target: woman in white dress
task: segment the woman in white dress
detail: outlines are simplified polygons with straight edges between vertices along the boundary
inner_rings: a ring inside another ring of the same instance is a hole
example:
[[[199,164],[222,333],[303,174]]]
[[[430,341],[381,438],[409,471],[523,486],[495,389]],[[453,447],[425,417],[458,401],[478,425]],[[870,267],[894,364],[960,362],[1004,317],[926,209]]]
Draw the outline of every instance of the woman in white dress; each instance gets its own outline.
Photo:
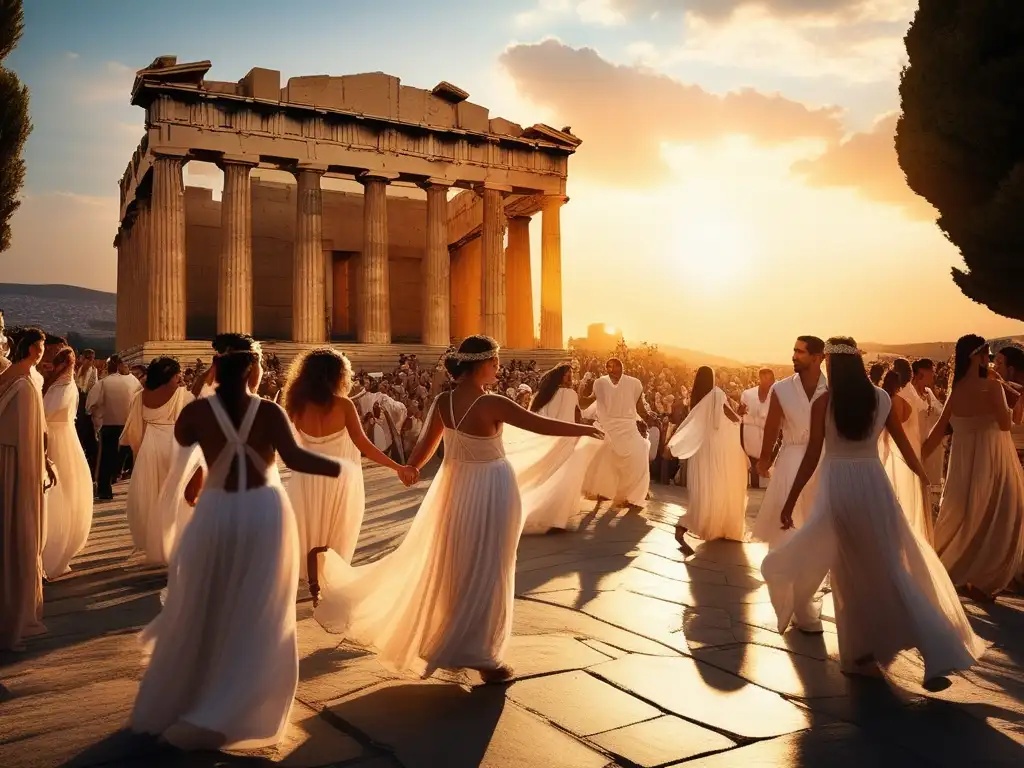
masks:
[[[673,435],[667,447],[674,457],[687,461],[688,504],[685,512],[676,525],[676,539],[684,549],[688,547],[683,537],[688,532],[704,540],[725,539],[743,541],[745,531],[745,516],[748,494],[748,463],[740,438],[739,417],[729,404],[723,390],[715,385],[715,373],[710,367],[702,366],[697,370],[692,389],[690,413]]]
[[[85,547],[91,527],[93,512],[93,490],[92,475],[75,424],[79,401],[79,391],[74,379],[75,355],[71,348],[64,348],[53,359],[53,370],[47,378],[43,403],[47,421],[48,441],[47,452],[56,469],[58,484],[47,493],[46,536],[43,552],[43,570],[49,580],[70,572],[70,561]]]
[[[814,597],[826,574],[831,574],[841,666],[845,672],[878,676],[878,665],[889,665],[903,649],[917,648],[925,660],[925,681],[971,667],[985,648],[972,631],[955,590],[932,547],[915,532],[902,511],[879,459],[878,438],[884,428],[922,483],[927,484],[924,468],[890,407],[890,396],[870,383],[854,340],[835,336],[826,345],[829,391],[813,404],[810,441],[780,518],[783,528],[792,528],[794,505],[817,466],[824,446],[815,499],[807,522],[764,558],[761,569],[777,614],[779,631],[784,633],[792,621],[807,631],[821,630]]]
[[[931,512],[930,493],[922,486],[918,477],[899,451],[894,450],[889,433],[884,431],[879,440],[879,447],[881,459],[898,501],[912,527],[929,543],[933,543],[933,526]],[[911,366],[906,359],[897,359],[890,370],[884,375],[881,387],[890,397],[892,412],[899,421],[910,444],[916,450],[921,445],[920,430],[918,414],[912,404],[917,398],[912,399],[908,389],[913,390]]]
[[[309,452],[296,444],[286,413],[277,405],[253,395],[262,374],[260,353],[231,352],[217,357],[217,395],[188,404],[175,425],[175,438],[182,446],[199,445],[211,470],[193,516],[183,532],[169,567],[167,598],[161,612],[140,635],[149,662],[131,716],[132,731],[157,735],[181,749],[250,749],[276,744],[284,734],[298,679],[295,602],[300,556],[293,512],[281,485],[272,482],[268,472],[277,452],[293,471],[337,477],[342,467],[337,460]]]
[[[509,426],[503,432],[506,456],[515,470],[521,494],[525,534],[539,534],[574,529],[578,523],[583,486],[587,472],[601,444],[591,440],[581,441],[574,437],[560,438],[556,440]],[[578,397],[573,388],[573,372],[570,364],[566,363],[557,366],[543,376],[529,406],[531,411],[543,417],[575,424],[582,422]]]
[[[922,451],[926,458],[939,446],[948,426],[952,426],[953,434],[948,466],[935,528],[935,548],[955,585],[966,588],[973,599],[990,601],[1020,573],[1024,556],[1024,479],[1011,434],[1011,415],[1002,386],[989,366],[989,348],[982,336],[968,335],[957,341],[949,395],[941,415],[924,444]]]
[[[136,550],[144,552],[146,564],[165,565],[170,554],[165,546],[165,530],[181,512],[177,507],[186,504],[182,498],[170,509],[163,509],[159,502],[175,456],[174,425],[180,413],[194,399],[187,389],[181,386],[181,371],[179,363],[171,357],[160,357],[153,360],[148,367],[144,388],[133,399],[119,443],[131,447],[135,460],[126,500],[126,513],[129,527]]]
[[[411,527],[398,549],[374,563],[354,568],[332,551],[320,554],[319,585],[311,573],[310,591],[318,603],[313,616],[329,631],[345,635],[349,640],[376,650],[380,664],[393,671],[427,677],[439,668],[477,669],[486,683],[510,679],[512,671],[504,662],[505,649],[511,632],[516,552],[522,526],[520,494],[514,471],[504,454],[502,431],[505,422],[533,432],[555,436],[601,436],[595,427],[548,419],[527,411],[505,397],[484,392],[497,381],[499,345],[487,336],[470,336],[446,362],[446,368],[459,384],[449,393],[440,394],[426,421],[424,432],[410,461],[413,473],[431,459],[443,435],[445,456]]]
[[[331,548],[348,563],[354,553],[365,509],[365,496],[361,454],[380,465],[396,471],[401,467],[377,448],[365,435],[356,407],[347,396],[351,387],[352,371],[348,358],[331,348],[316,348],[300,356],[293,362],[283,397],[285,409],[296,431],[299,444],[307,449],[333,457],[343,462],[343,472],[336,478],[300,473],[293,473],[286,487],[296,518],[301,553],[300,578],[307,578],[306,554],[315,547]]]

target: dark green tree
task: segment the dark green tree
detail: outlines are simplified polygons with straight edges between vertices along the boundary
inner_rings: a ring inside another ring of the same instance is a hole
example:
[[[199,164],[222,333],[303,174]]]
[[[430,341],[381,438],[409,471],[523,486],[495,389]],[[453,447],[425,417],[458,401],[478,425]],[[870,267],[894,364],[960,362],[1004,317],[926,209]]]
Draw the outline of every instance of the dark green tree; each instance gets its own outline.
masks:
[[[1024,174],[1024,0],[922,0],[905,38],[909,62],[903,71],[900,88],[902,114],[897,124],[896,151],[910,187],[939,210],[938,225],[963,256],[964,269],[952,269],[953,280],[966,296],[1004,316],[1024,320]]]
[[[22,0],[0,0],[0,252],[7,250],[11,243],[10,220],[20,204],[19,195],[24,182],[25,166],[22,156],[23,147],[31,129],[28,111],[29,101],[29,91],[19,80],[15,73],[2,64],[16,46],[22,35],[24,19]]]

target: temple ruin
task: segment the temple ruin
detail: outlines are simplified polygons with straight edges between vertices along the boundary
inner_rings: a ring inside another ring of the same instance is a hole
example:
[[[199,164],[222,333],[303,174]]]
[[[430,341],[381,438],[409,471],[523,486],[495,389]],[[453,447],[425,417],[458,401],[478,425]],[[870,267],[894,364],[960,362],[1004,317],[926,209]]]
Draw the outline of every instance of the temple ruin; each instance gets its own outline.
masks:
[[[166,55],[136,74],[131,103],[146,109],[145,133],[120,182],[120,225],[114,243],[117,253],[117,347],[131,360],[171,353],[182,358],[209,357],[209,339],[218,332],[249,332],[285,358],[308,346],[338,341],[357,362],[388,362],[402,350],[436,352],[470,333],[485,332],[522,357],[544,358],[563,348],[560,207],[564,205],[568,158],[582,142],[566,128],[558,130],[539,123],[526,129],[468,101],[468,93],[445,81],[427,90],[402,85],[397,77],[381,73],[290,78],[282,89],[278,71],[255,68],[237,83],[205,80],[211,62],[180,63]],[[223,190],[219,203],[208,189],[183,186],[183,168],[190,160],[214,163],[223,170]],[[542,231],[540,319],[534,320],[529,225],[540,212]],[[324,177],[358,181],[362,194],[321,189]],[[273,169],[294,175],[294,185],[252,177],[254,169]],[[388,194],[389,185],[422,188],[426,200]]]

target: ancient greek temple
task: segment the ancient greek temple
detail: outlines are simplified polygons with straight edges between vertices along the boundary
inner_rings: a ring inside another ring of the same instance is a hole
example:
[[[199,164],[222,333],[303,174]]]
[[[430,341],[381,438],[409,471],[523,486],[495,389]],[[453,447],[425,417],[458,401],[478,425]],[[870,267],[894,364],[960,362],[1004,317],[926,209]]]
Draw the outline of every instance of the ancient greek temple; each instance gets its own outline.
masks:
[[[546,357],[533,351],[563,349],[560,210],[565,201],[568,158],[582,142],[569,131],[538,124],[524,128],[468,101],[468,93],[445,81],[428,90],[402,85],[397,77],[381,73],[290,78],[282,89],[280,72],[255,67],[237,83],[206,80],[211,62],[180,63],[168,55],[137,73],[131,99],[146,111],[146,131],[120,182],[120,225],[114,242],[118,261],[117,345],[130,360],[171,353],[187,359],[206,355],[214,333],[249,332],[286,357],[310,345],[342,340],[350,353],[383,363],[412,345],[433,351],[477,331],[487,333],[523,357]],[[224,171],[220,201],[207,188],[184,186],[183,169],[190,160],[214,163]],[[540,213],[542,232],[540,318],[535,324],[529,229],[533,215]],[[356,192],[323,189],[324,178],[349,180]],[[287,183],[262,178],[268,168],[293,175]]]

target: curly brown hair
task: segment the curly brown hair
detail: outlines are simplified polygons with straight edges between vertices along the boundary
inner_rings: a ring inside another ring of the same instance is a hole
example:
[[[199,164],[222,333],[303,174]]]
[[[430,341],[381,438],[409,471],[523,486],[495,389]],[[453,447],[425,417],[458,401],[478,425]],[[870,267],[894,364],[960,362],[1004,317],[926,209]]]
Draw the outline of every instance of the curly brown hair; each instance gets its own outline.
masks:
[[[353,376],[351,364],[346,356],[331,347],[314,348],[294,359],[291,365],[282,397],[282,403],[290,418],[297,418],[308,405],[328,406],[335,397],[346,396],[351,389]]]

